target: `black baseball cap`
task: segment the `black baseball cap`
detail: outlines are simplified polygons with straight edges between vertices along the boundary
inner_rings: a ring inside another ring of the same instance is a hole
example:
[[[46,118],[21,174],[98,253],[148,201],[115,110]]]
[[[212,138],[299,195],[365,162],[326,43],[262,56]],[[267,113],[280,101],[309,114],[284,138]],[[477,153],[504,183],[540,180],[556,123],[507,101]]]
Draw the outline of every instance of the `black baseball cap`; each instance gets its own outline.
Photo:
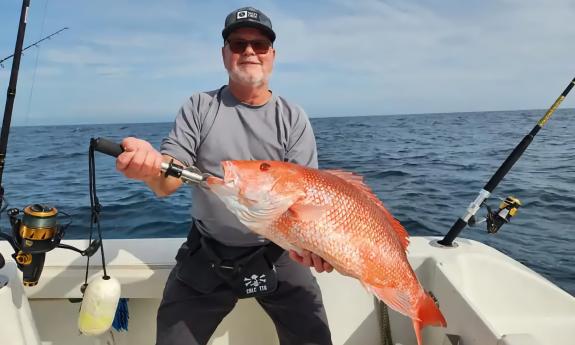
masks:
[[[276,37],[275,33],[272,29],[272,24],[270,19],[262,12],[252,7],[243,7],[231,12],[226,18],[224,28],[222,32],[222,36],[225,40],[233,30],[243,27],[252,27],[261,30],[271,41],[273,43]]]

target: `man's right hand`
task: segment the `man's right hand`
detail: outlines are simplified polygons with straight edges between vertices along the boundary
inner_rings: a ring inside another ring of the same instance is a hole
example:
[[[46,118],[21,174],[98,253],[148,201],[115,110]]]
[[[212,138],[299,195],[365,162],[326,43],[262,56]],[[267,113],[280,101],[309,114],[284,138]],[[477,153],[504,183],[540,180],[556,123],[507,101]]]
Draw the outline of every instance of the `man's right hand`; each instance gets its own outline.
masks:
[[[131,137],[127,137],[122,141],[121,146],[125,149],[123,153],[119,155],[116,161],[116,166],[117,170],[123,173],[126,177],[147,182],[161,176],[161,169],[160,169],[163,158],[161,154],[147,141]]]

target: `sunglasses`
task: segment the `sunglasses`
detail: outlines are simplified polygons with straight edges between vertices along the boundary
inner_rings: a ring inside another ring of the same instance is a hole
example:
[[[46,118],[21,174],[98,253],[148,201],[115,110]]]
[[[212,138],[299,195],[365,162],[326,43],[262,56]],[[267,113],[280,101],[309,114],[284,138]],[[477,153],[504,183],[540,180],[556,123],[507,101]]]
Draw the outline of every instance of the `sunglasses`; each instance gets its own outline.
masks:
[[[234,53],[239,54],[243,53],[246,49],[248,45],[251,46],[252,50],[257,54],[266,54],[272,46],[272,43],[268,40],[264,39],[256,40],[232,39],[228,39],[230,40],[226,40],[230,49]]]

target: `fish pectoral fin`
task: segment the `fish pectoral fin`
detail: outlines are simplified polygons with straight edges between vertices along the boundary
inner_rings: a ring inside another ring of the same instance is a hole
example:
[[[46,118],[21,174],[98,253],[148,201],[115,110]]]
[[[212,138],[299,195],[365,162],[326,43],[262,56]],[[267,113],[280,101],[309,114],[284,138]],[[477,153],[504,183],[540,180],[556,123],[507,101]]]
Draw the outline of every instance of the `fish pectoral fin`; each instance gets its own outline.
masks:
[[[417,317],[414,313],[413,308],[410,302],[409,297],[406,293],[398,289],[392,288],[379,287],[367,284],[365,284],[366,288],[375,295],[379,299],[393,309],[413,319]]]
[[[326,208],[322,206],[307,205],[295,203],[289,209],[293,217],[297,218],[300,220],[305,222],[310,221],[314,221],[322,217],[326,210]]]

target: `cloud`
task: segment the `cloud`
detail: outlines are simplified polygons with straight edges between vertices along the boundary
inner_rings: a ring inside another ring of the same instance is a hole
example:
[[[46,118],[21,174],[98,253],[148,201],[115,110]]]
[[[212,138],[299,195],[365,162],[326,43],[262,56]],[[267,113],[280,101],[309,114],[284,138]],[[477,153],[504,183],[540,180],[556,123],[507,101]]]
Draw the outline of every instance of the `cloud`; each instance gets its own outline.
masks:
[[[104,53],[87,46],[70,46],[63,49],[47,49],[43,59],[48,63],[84,66],[89,66],[112,65],[118,63],[118,58]]]
[[[575,41],[575,26],[571,25],[575,12],[573,1],[557,1],[552,7],[541,1],[506,1],[486,2],[490,10],[465,12],[464,3],[451,1],[452,5],[461,8],[456,15],[436,8],[405,1],[366,1],[356,2],[338,1],[339,8],[328,15],[311,20],[286,14],[279,17],[280,41],[278,45],[278,70],[284,65],[290,70],[283,73],[294,75],[287,80],[306,80],[306,85],[315,90],[324,90],[324,95],[337,95],[327,100],[316,97],[317,101],[310,100],[314,109],[322,108],[320,102],[335,102],[347,113],[353,112],[353,98],[369,101],[368,106],[376,113],[383,100],[395,104],[390,110],[400,112],[446,111],[456,111],[532,107],[542,103],[533,102],[534,98],[527,97],[519,88],[529,86],[540,100],[547,100],[549,87],[562,88],[556,83],[567,81],[575,66],[572,61],[573,47],[566,43]],[[353,84],[355,92],[345,85]],[[538,83],[531,82],[536,75]]]
[[[429,0],[424,2],[399,0],[338,0],[306,2],[274,2],[255,0],[253,5],[265,11],[272,19],[278,38],[276,42],[277,56],[272,85],[274,91],[300,104],[313,115],[359,115],[543,108],[555,99],[575,71],[572,43],[575,39],[575,2],[571,0],[555,0],[552,6],[541,0]],[[87,98],[102,98],[111,106],[98,109],[102,114],[119,108],[127,115],[130,107],[154,97],[154,111],[177,108],[179,102],[192,92],[216,88],[227,79],[220,57],[221,39],[219,35],[225,14],[242,3],[189,2],[181,0],[170,2],[170,6],[152,1],[83,3],[72,16],[69,7],[72,1],[52,3],[47,22],[58,27],[65,25],[71,28],[57,39],[44,44],[39,59],[37,81],[52,85],[61,92],[56,95],[36,87],[34,101],[44,105],[65,94],[75,96],[66,98],[66,108],[80,109]],[[22,87],[28,86],[34,66],[32,60],[24,58],[21,70]],[[9,70],[0,68],[0,82],[7,83]],[[563,107],[575,105],[572,96],[564,102]],[[39,25],[39,18],[32,18],[30,25]],[[134,108],[134,117],[142,110]]]

